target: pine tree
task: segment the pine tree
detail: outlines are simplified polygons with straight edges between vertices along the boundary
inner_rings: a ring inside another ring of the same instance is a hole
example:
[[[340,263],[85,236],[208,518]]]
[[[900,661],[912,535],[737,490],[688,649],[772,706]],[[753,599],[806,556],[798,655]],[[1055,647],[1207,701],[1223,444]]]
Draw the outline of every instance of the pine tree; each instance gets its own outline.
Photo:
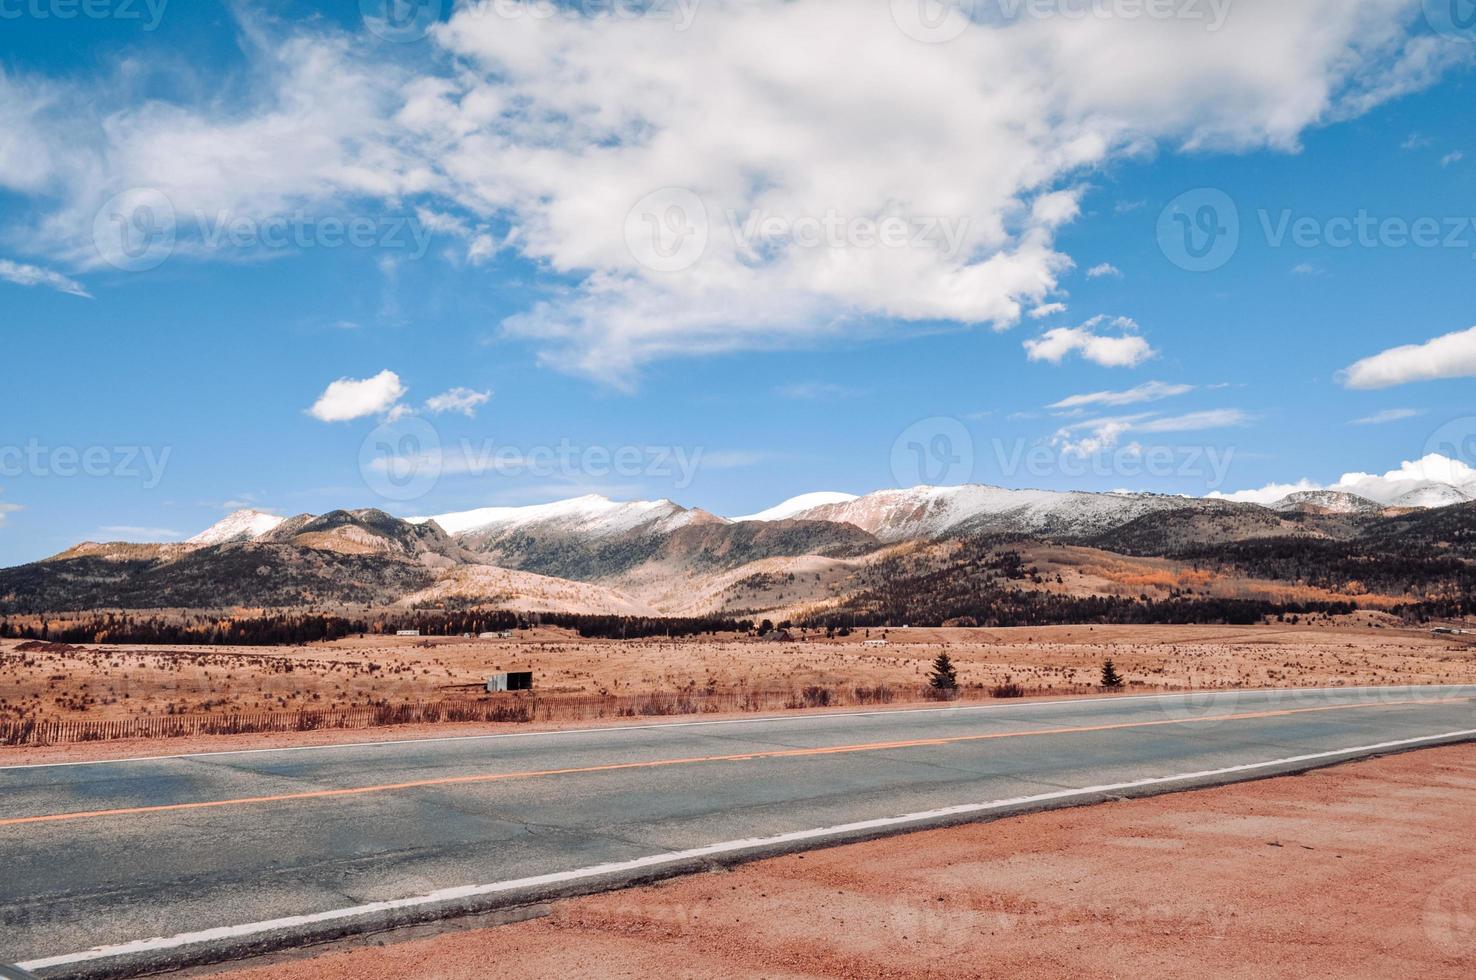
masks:
[[[1125,680],[1117,672],[1113,662],[1110,658],[1103,664],[1101,675],[1101,688],[1108,690],[1121,690],[1125,685]]]
[[[929,676],[929,683],[933,690],[951,692],[957,690],[958,686],[957,671],[947,653],[943,652],[933,661],[932,670]]]

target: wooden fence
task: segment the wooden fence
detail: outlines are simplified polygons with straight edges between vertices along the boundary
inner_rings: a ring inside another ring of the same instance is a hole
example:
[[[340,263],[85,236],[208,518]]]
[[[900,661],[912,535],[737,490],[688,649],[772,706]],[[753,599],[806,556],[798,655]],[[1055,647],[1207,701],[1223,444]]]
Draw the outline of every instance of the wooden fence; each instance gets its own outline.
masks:
[[[168,715],[115,720],[29,719],[0,723],[0,745],[37,745],[139,738],[167,738],[203,735],[306,731],[325,729],[353,729],[399,724],[452,722],[531,722],[536,716],[537,702],[461,702],[445,701],[307,712],[250,712],[227,714]]]

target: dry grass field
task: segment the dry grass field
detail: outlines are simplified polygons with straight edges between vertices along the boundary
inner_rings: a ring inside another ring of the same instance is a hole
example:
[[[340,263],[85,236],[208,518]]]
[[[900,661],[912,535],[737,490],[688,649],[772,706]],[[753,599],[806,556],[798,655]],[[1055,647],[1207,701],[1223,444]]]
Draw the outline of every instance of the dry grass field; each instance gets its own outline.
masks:
[[[915,700],[934,658],[945,650],[958,666],[961,683],[978,697],[998,685],[1015,684],[1034,695],[1084,691],[1097,683],[1103,661],[1111,657],[1132,688],[1151,691],[1240,687],[1463,683],[1476,682],[1476,644],[1464,636],[1436,637],[1423,630],[1401,629],[1367,612],[1341,625],[1228,627],[1096,627],[862,630],[844,638],[799,632],[792,643],[735,636],[631,641],[585,640],[558,628],[523,631],[511,640],[373,637],[294,647],[163,647],[93,646],[0,642],[0,720],[108,720],[188,714],[260,711],[313,711],[479,697],[485,677],[498,670],[532,669],[539,699],[625,697],[655,693],[728,695],[825,688],[841,703],[854,703],[855,688],[887,687],[893,701]]]

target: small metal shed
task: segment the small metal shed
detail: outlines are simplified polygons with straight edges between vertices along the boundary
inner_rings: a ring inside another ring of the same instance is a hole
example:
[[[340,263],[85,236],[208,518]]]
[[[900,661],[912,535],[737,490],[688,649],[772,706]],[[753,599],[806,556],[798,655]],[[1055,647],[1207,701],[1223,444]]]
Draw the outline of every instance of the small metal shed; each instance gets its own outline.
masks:
[[[533,671],[513,671],[511,672],[501,672],[493,675],[487,679],[486,690],[490,693],[533,690]]]

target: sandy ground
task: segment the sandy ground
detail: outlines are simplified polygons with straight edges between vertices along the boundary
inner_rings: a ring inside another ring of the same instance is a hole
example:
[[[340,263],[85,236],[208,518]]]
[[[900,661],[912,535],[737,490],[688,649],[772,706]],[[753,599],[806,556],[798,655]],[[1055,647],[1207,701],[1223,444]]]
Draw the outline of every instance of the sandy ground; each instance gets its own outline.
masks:
[[[1035,815],[842,847],[560,904],[536,921],[392,943],[333,948],[308,959],[291,957],[227,971],[232,980],[354,980],[369,976],[411,976],[428,980],[479,980],[484,977],[1121,977],[1125,976],[1466,978],[1476,975],[1476,745],[1420,752],[1239,786]]]

